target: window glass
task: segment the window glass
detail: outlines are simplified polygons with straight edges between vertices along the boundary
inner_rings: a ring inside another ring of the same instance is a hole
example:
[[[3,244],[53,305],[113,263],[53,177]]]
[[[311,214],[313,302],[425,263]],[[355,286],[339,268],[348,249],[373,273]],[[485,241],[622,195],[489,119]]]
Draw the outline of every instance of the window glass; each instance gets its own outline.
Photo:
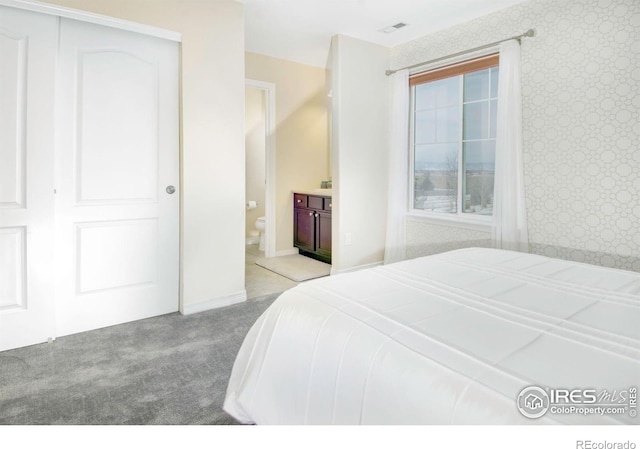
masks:
[[[414,208],[436,212],[453,213],[457,212],[458,184],[458,144],[453,142],[448,144],[416,145],[414,165],[415,169],[414,184]]]
[[[436,110],[434,109],[428,110],[416,111],[415,116],[415,144],[418,145],[432,143],[436,143]]]
[[[468,140],[485,139],[489,137],[489,101],[482,101],[480,102],[468,103],[464,105],[464,116],[463,120],[464,124],[464,134],[463,139]]]
[[[497,109],[497,100],[491,100],[490,103],[490,118],[489,137],[495,139],[496,135],[496,131]]]
[[[437,109],[436,116],[437,123],[436,134],[436,140],[438,143],[453,142],[457,142],[459,134],[459,122],[460,124],[459,109],[457,105],[452,107],[448,107]]]
[[[427,212],[462,215],[469,214],[484,216],[492,214],[495,164],[495,145],[497,106],[498,67],[493,67],[414,85],[412,91],[414,108],[412,118],[413,209]]]
[[[455,106],[459,104],[459,82],[456,77],[453,77],[422,84],[415,86],[415,106],[416,110],[433,109],[441,107]]]
[[[498,86],[498,67],[495,67],[490,69],[491,86],[491,90],[490,94],[491,98],[497,98]]]
[[[464,167],[465,171],[464,176],[464,212],[483,215],[492,215],[495,157],[495,140],[484,140],[485,141],[464,142]]]
[[[488,98],[490,90],[489,79],[489,70],[481,70],[464,75],[464,101],[466,102],[480,100]]]

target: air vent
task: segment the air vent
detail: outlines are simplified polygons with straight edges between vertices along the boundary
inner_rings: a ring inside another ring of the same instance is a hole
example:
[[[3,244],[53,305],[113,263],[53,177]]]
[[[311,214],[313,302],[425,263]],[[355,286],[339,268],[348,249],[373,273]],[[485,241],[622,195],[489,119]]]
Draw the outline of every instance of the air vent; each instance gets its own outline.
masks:
[[[408,24],[401,22],[400,21],[399,23],[386,27],[378,31],[388,34],[396,31],[408,25]]]

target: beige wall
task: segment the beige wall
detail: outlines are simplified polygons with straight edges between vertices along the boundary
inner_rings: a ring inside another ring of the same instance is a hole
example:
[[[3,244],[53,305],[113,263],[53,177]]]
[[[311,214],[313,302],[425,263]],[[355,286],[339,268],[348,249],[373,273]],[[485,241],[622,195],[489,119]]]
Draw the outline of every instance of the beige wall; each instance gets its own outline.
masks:
[[[56,4],[181,32],[183,37],[181,51],[182,179],[181,310],[187,313],[241,299],[244,293],[244,254],[245,178],[244,133],[244,52],[243,6],[231,0],[50,0]]]
[[[334,176],[334,186],[332,235],[333,239],[332,272],[336,273],[381,263],[384,257],[387,201],[388,136],[389,108],[388,94],[389,82],[385,72],[388,67],[389,52],[388,48],[366,42],[346,36],[338,35],[333,37],[331,51],[331,71],[333,92],[332,123],[332,169]]]
[[[320,188],[321,181],[329,179],[328,104],[327,73],[324,69],[253,53],[247,52],[245,56],[245,77],[249,79],[276,84],[276,92],[276,252],[285,252],[293,248],[293,231],[292,190],[301,189]]]
[[[245,91],[245,140],[246,162],[246,201],[252,200],[257,202],[257,208],[246,210],[246,237],[250,238],[255,230],[255,222],[257,218],[265,215],[265,179],[266,175],[265,171],[266,161],[265,157],[266,143],[265,98],[265,93],[259,88],[247,87]]]

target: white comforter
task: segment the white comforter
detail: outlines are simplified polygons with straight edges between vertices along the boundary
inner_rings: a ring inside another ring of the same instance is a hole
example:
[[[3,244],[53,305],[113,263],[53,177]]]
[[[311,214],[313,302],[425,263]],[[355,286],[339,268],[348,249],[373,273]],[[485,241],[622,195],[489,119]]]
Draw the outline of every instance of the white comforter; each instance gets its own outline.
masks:
[[[563,423],[640,423],[628,414],[612,415],[547,414],[539,419],[524,418],[516,408],[516,399],[522,388],[533,385],[554,389],[593,389],[615,393],[640,385],[640,274],[500,250],[471,248],[303,283],[281,295],[251,328],[236,359],[223,408],[241,422],[264,424],[456,424]]]

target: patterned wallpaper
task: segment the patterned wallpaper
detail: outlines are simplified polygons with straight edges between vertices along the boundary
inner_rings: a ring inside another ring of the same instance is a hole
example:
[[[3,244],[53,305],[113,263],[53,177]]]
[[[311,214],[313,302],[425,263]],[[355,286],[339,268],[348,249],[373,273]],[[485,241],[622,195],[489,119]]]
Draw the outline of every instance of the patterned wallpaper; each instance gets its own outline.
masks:
[[[480,231],[420,222],[419,220],[409,219],[407,223],[407,241],[411,243],[407,246],[407,258],[412,258],[439,253],[464,247],[490,247],[492,246],[490,233]]]
[[[499,40],[535,28],[538,36],[522,40],[523,120],[526,194],[531,252],[607,266],[640,271],[640,0],[531,0],[515,6],[394,48],[391,53],[391,68],[398,68]],[[489,236],[485,234],[409,221],[407,231],[410,255],[415,256],[437,252],[443,247],[463,247]]]

